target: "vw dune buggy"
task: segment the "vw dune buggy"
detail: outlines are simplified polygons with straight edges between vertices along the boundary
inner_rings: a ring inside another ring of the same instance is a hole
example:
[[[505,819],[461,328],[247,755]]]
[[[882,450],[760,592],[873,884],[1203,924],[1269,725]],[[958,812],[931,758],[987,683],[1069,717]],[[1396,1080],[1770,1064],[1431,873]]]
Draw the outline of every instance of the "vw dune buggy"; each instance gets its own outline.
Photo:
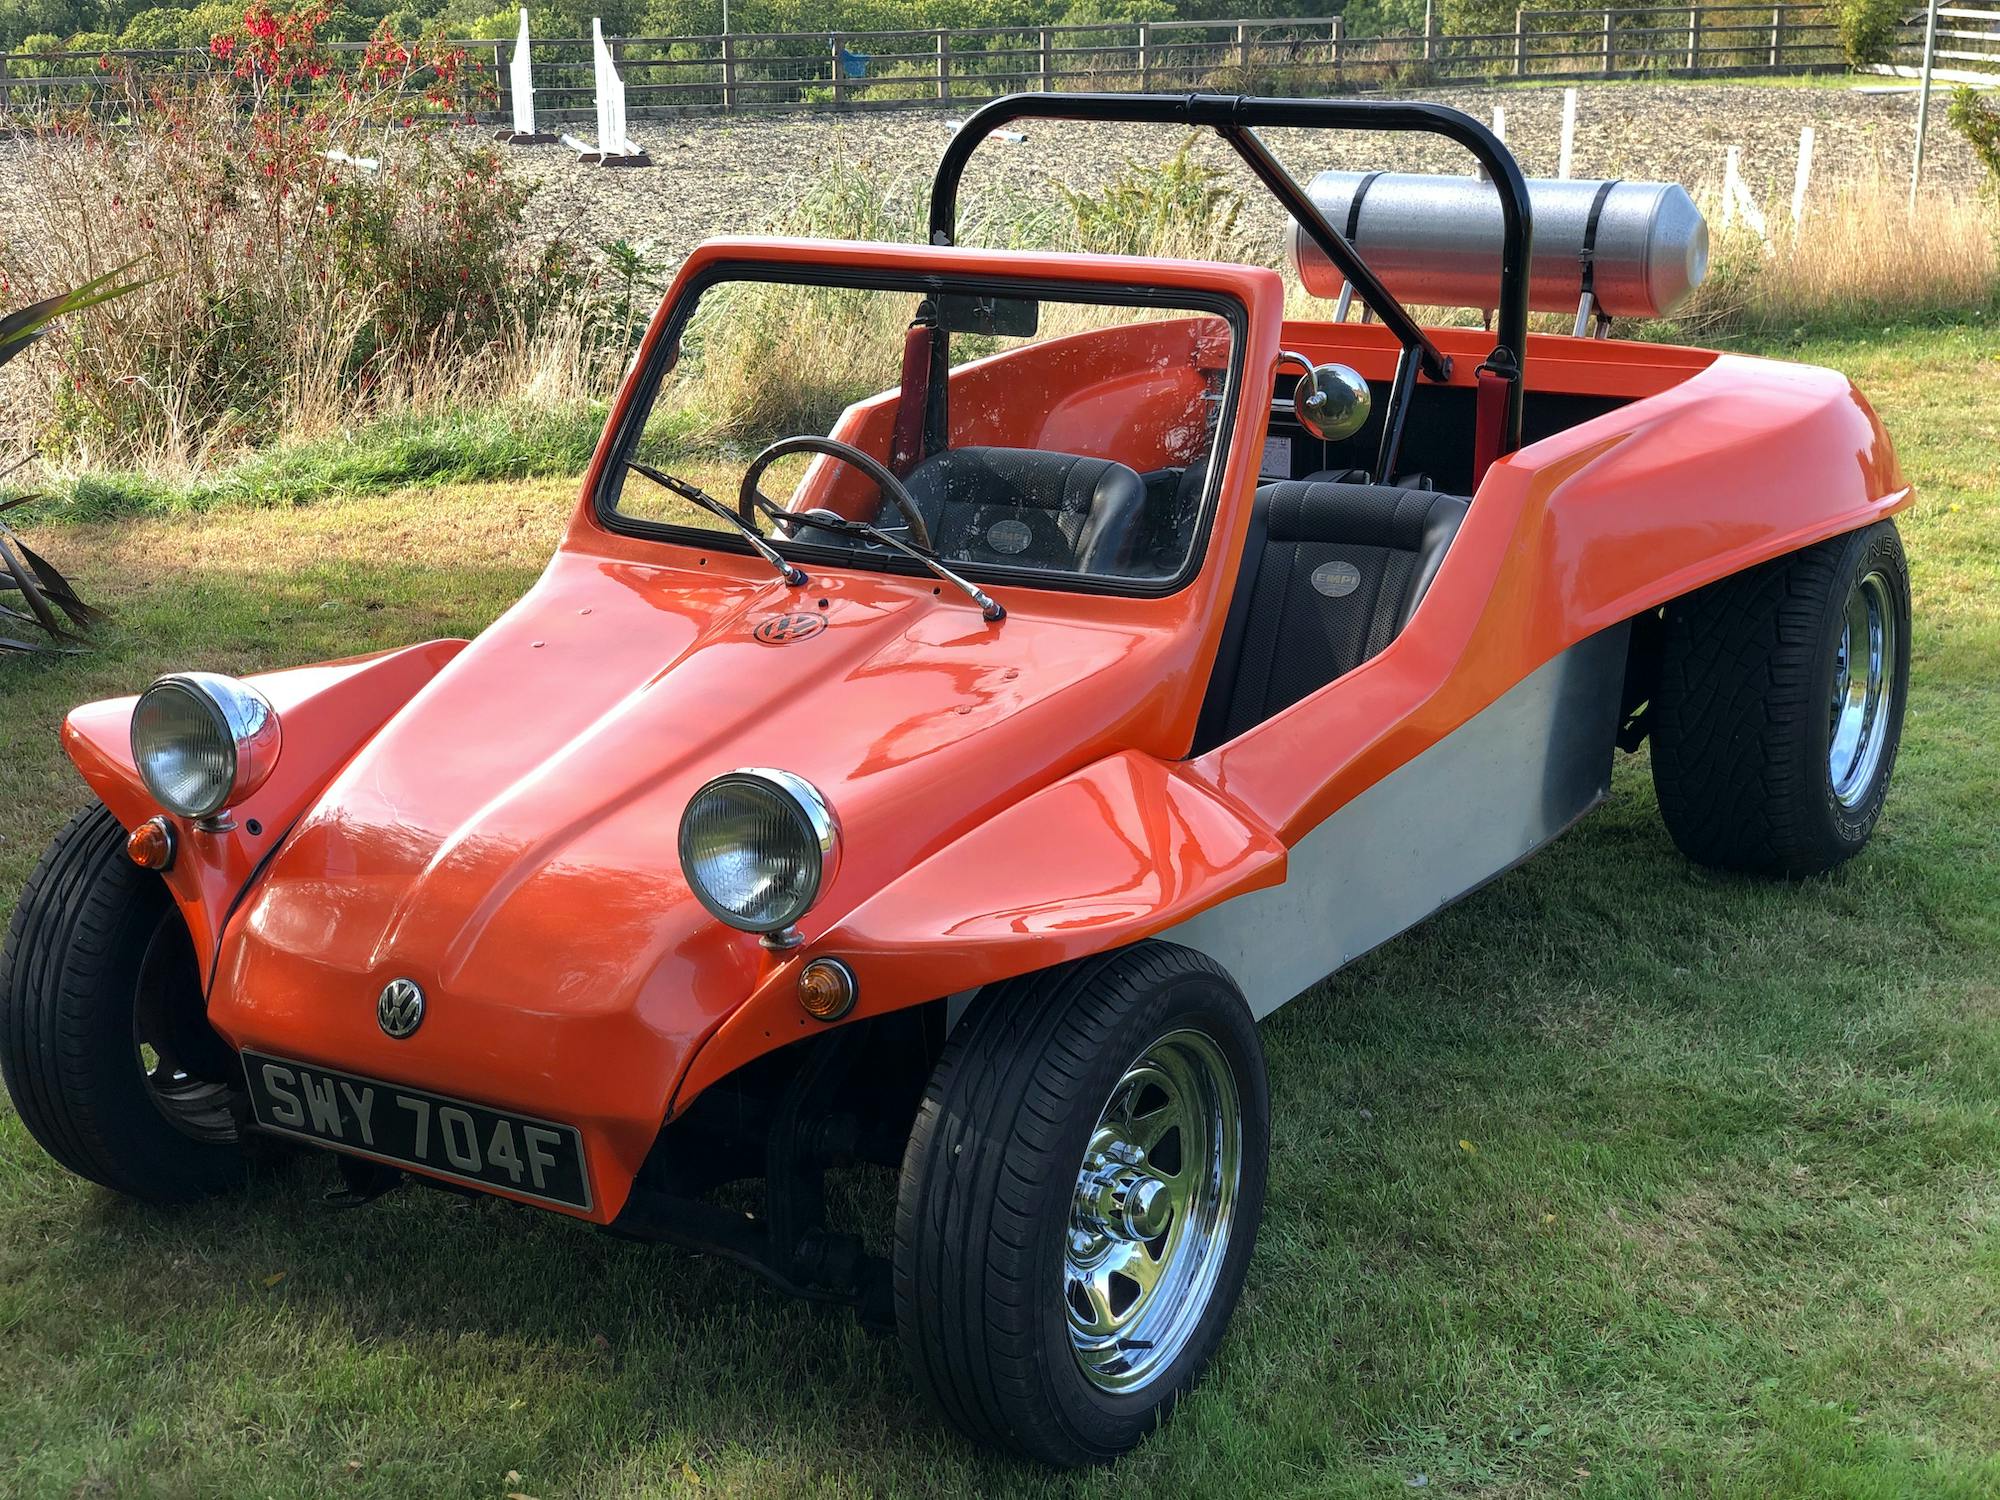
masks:
[[[1216,1350],[1243,1284],[1265,1196],[1270,1098],[1254,1020],[1540,848],[1606,797],[1614,753],[1648,742],[1662,816],[1688,857],[1724,869],[1807,876],[1855,855],[1876,823],[1899,743],[1909,656],[1909,586],[1893,516],[1912,496],[1867,401],[1828,370],[1602,337],[1608,320],[1667,311],[1703,273],[1706,231],[1683,191],[1654,184],[1528,183],[1501,142],[1466,115],[1420,103],[1051,94],[998,100],[965,122],[937,169],[929,246],[729,238],[704,244],[678,273],[618,399],[559,550],[534,588],[481,636],[238,679],[192,670],[69,715],[63,742],[97,799],[60,833],[18,904],[0,973],[0,1053],[15,1106],[34,1137],[72,1171],[145,1201],[187,1201],[240,1183],[249,1143],[276,1138],[338,1152],[349,1203],[412,1177],[734,1257],[785,1289],[893,1321],[916,1383],[964,1433],[1056,1465],[1106,1460],[1161,1422]],[[977,250],[954,244],[959,177],[989,131],[1020,118],[1157,122],[1215,129],[1291,214],[1296,271],[1338,314],[1288,322],[1279,273],[1245,265]],[[1435,132],[1471,152],[1477,177],[1289,176],[1254,130],[1271,125]],[[864,1237],[828,1220],[827,1171],[859,1162],[900,1172],[893,1230]],[[688,413],[728,397],[749,459],[726,497],[688,478]],[[1492,329],[1421,327],[1399,299],[1486,309]],[[1576,311],[1575,336],[1529,334],[1530,309]],[[713,1189],[761,1178],[761,1210],[720,1207]]]

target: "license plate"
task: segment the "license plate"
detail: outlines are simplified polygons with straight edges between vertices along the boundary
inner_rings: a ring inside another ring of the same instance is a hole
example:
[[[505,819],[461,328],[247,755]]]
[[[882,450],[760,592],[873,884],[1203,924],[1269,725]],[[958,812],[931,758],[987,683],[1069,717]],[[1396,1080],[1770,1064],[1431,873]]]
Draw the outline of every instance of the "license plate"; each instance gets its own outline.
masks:
[[[591,1199],[580,1134],[575,1128],[458,1099],[302,1063],[247,1052],[243,1054],[253,1114],[260,1127],[399,1166],[411,1166],[481,1187],[501,1189],[550,1203],[589,1210]]]

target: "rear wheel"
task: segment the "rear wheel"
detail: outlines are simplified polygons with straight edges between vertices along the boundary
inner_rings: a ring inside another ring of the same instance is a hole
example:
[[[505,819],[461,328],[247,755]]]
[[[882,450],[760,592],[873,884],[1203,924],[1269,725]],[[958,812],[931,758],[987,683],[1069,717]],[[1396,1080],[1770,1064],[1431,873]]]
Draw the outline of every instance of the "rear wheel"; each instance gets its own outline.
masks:
[[[24,889],[0,956],[0,1072],[23,1123],[44,1149],[71,1171],[127,1195],[155,1203],[187,1202],[236,1185],[245,1171],[230,1104],[237,1062],[206,1021],[198,967],[188,930],[159,875],[136,867],[125,854],[125,831],[102,805],[81,811],[58,835]]]
[[[1066,1467],[1108,1459],[1128,1449],[1166,1417],[1215,1352],[1241,1289],[1263,1205],[1268,1134],[1268,1086],[1254,1022],[1230,979],[1206,957],[1166,944],[1150,943],[997,986],[949,1042],[920,1109],[902,1171],[894,1279],[899,1333],[916,1380],[945,1418],[974,1438]]]
[[[1693,859],[1721,868],[1794,876],[1819,874],[1864,848],[1881,812],[1900,740],[1909,667],[1910,597],[1906,559],[1894,523],[1884,521],[1741,573],[1668,605],[1653,729],[1653,773],[1663,815],[1676,844]]]

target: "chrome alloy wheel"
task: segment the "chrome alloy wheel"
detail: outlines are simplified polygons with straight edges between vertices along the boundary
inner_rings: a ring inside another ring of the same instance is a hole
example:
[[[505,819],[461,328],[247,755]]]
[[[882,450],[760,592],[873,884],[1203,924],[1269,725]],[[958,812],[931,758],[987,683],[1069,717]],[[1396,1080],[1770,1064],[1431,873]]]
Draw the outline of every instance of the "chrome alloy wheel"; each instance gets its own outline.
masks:
[[[1101,1390],[1125,1395],[1141,1389],[1174,1363],[1201,1322],[1232,1242],[1242,1158],[1243,1118],[1236,1082],[1221,1050],[1202,1032],[1179,1029],[1156,1040],[1128,1067],[1111,1092],[1081,1163],[1065,1242],[1062,1291],[1072,1346],[1085,1377]]]
[[[1867,798],[1888,742],[1898,654],[1897,621],[1889,579],[1877,570],[1859,579],[1848,595],[1842,632],[1837,647],[1830,703],[1829,772],[1832,793],[1843,807],[1852,808]]]

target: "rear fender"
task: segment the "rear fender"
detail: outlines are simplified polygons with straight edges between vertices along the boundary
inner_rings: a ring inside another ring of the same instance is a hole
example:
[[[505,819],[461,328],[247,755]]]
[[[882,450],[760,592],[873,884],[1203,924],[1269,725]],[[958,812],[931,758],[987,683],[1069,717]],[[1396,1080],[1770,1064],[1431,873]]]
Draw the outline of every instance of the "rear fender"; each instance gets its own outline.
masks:
[[[1236,894],[1283,882],[1287,855],[1277,837],[1178,764],[1127,751],[1105,758],[1041,789],[916,865],[774,969],[698,1049],[675,1095],[671,1113],[677,1113],[701,1091],[762,1053],[823,1028],[797,1004],[797,974],[814,956],[834,956],[849,964],[857,980],[858,1002],[843,1023],[884,1014],[1140,940]]]
[[[164,877],[189,926],[206,987],[211,980],[223,925],[255,872],[345,762],[467,643],[462,640],[439,640],[375,655],[247,677],[278,710],[283,744],[272,774],[256,792],[232,809],[234,827],[222,833],[198,830],[191,821],[163,813],[141,782],[130,745],[130,723],[136,695],[83,705],[69,713],[62,730],[63,747],[95,794],[128,831],[156,815],[166,816],[176,837],[176,857]]]

